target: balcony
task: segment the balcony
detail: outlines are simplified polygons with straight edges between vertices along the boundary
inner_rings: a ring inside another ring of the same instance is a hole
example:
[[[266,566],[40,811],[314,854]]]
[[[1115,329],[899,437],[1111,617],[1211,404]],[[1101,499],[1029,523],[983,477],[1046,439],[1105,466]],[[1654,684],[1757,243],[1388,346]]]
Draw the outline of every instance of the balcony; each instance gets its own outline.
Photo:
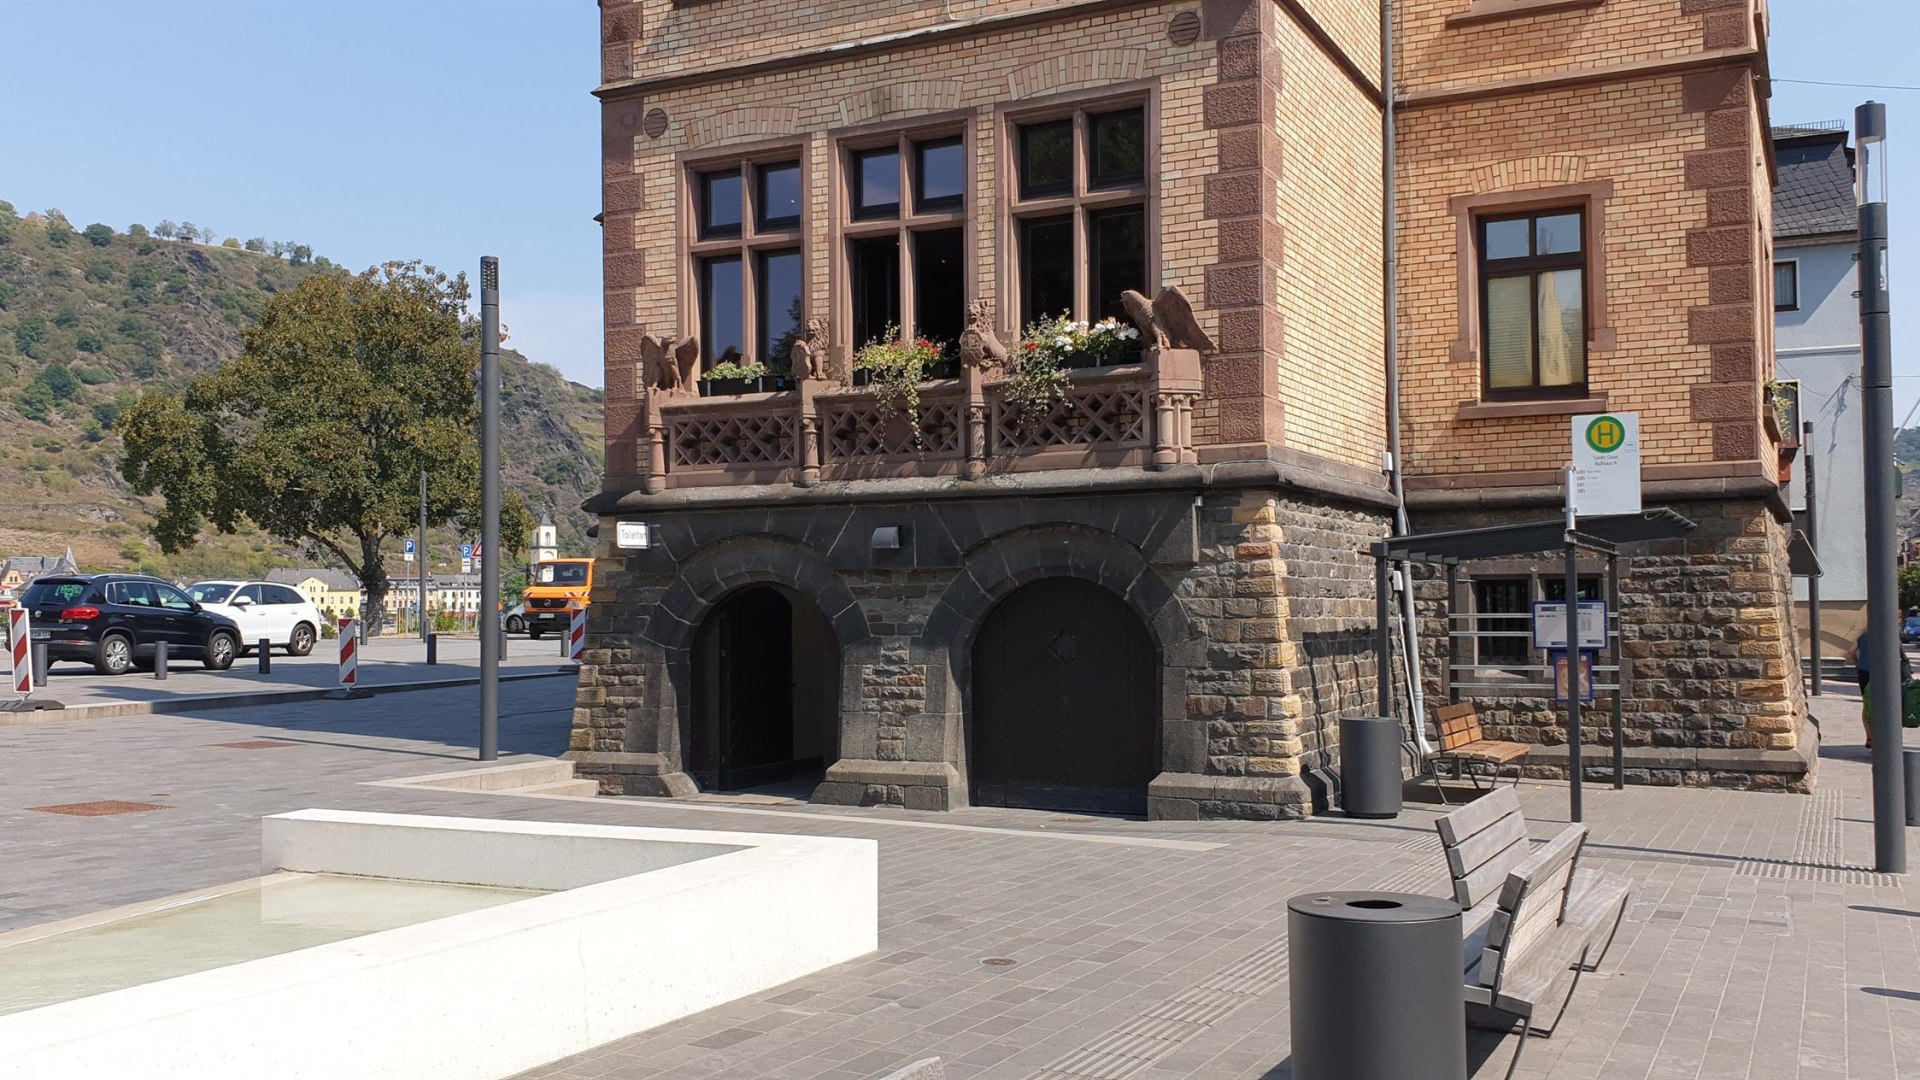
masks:
[[[1178,334],[1179,348],[1163,334],[1152,334],[1135,362],[1066,370],[1064,386],[1036,406],[1020,409],[1009,394],[1013,383],[997,341],[982,349],[978,322],[962,338],[959,377],[919,382],[917,405],[909,408],[886,390],[810,373],[812,366],[796,348],[794,390],[700,397],[689,386],[694,360],[683,343],[680,371],[664,371],[663,343],[651,343],[654,360],[632,409],[631,464],[643,492],[734,485],[810,484],[878,478],[952,476],[974,479],[994,473],[1090,468],[1165,468],[1194,461],[1193,409],[1201,391],[1200,354],[1212,347],[1202,334]],[[618,434],[609,439],[610,474],[623,455]],[[816,325],[815,350],[824,355],[824,328]]]

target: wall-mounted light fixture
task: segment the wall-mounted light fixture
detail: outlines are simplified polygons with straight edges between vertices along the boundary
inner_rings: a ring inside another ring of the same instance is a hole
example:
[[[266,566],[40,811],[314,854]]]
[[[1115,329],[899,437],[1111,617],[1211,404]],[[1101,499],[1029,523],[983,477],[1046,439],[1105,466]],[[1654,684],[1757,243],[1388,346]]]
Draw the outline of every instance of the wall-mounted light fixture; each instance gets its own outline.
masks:
[[[873,551],[896,551],[902,548],[902,529],[897,526],[882,526],[874,529],[871,535],[870,546]]]

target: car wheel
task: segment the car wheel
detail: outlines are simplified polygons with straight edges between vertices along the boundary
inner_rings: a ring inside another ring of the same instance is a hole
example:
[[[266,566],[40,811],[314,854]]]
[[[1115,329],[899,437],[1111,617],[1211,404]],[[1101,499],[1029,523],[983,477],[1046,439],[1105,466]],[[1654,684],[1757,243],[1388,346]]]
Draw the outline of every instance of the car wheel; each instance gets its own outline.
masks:
[[[507,618],[506,623],[506,629],[508,633],[515,634],[526,633],[526,626],[523,618],[518,615],[512,615]]]
[[[96,647],[95,668],[96,672],[103,675],[122,675],[133,667],[133,647],[131,639],[123,634],[108,634],[103,637]]]
[[[225,631],[217,631],[210,636],[203,661],[204,667],[209,670],[224,671],[231,667],[238,651],[236,637]]]
[[[303,657],[309,655],[313,650],[316,639],[315,629],[311,625],[304,623],[299,623],[291,632],[288,645],[288,652],[290,656]]]

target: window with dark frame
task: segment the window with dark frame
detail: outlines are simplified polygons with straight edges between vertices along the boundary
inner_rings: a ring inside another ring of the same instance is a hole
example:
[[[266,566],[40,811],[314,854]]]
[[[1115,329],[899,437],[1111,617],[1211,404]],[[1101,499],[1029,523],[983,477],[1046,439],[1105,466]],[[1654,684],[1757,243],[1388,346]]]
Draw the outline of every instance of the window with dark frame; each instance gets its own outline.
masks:
[[[1797,261],[1782,261],[1773,263],[1774,311],[1794,311],[1799,309],[1798,298]]]
[[[804,331],[804,268],[801,250],[804,184],[799,160],[775,158],[695,171],[692,186],[695,200],[692,254],[696,314],[704,369],[725,362],[757,362],[778,373],[788,370],[791,345]]]
[[[855,348],[884,337],[890,328],[903,337],[928,337],[953,354],[965,320],[967,204],[972,164],[965,135],[952,132],[902,133],[879,145],[855,145],[844,152],[848,215],[842,226],[851,298],[852,342]]]
[[[1145,105],[1120,107],[1109,104],[1081,108],[1070,115],[1015,121],[1013,135],[1016,152],[1013,212],[1016,229],[1018,324],[1023,325],[1063,314],[1088,322],[1107,317],[1126,318],[1119,296],[1126,290],[1147,291],[1149,277],[1147,139]]]
[[[1584,210],[1563,208],[1519,214],[1483,217],[1477,222],[1484,393],[1489,398],[1562,397],[1585,393],[1587,383],[1585,278],[1587,265]]]
[[[1488,665],[1526,665],[1530,656],[1531,600],[1530,580],[1526,578],[1510,579],[1476,579],[1473,583],[1475,622],[1476,663]]]

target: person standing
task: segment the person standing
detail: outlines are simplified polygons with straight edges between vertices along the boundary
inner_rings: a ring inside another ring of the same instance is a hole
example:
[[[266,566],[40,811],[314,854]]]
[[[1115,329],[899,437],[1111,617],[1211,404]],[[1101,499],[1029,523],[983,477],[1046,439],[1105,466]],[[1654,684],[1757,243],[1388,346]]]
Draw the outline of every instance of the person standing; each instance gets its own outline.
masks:
[[[1857,682],[1861,691],[1863,706],[1863,723],[1865,727],[1866,744],[1869,750],[1872,746],[1872,727],[1865,704],[1871,677],[1869,635],[1863,632],[1859,635],[1848,654],[1855,668]],[[1903,689],[1902,704],[1904,709],[1904,686],[1912,677],[1911,662],[1903,647],[1900,651],[1900,684]]]

